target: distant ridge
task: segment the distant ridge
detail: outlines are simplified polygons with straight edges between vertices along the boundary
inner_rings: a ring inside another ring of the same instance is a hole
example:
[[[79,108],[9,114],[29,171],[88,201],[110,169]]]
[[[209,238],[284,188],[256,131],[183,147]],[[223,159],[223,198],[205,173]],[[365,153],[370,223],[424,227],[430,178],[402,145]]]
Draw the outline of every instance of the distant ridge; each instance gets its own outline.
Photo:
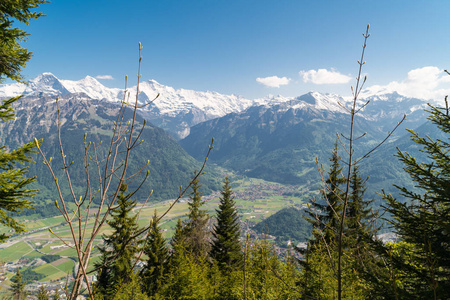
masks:
[[[240,113],[253,106],[275,106],[287,102],[291,103],[292,108],[308,107],[315,109],[337,112],[345,112],[345,109],[337,102],[348,106],[349,100],[338,95],[313,92],[297,97],[287,97],[270,95],[263,98],[250,100],[238,95],[225,95],[211,91],[206,92],[183,89],[177,89],[161,84],[154,80],[141,82],[139,99],[142,105],[153,99],[159,94],[158,99],[141,110],[142,116],[171,133],[175,138],[180,139],[189,135],[191,127],[202,122],[226,116],[231,113]],[[0,98],[4,99],[9,97],[21,95],[32,96],[43,94],[54,97],[62,95],[67,95],[76,93],[85,95],[89,98],[103,101],[118,102],[128,98],[122,89],[106,87],[93,77],[89,76],[77,81],[59,79],[51,73],[44,73],[30,80],[28,84],[17,83],[0,85]],[[382,105],[390,109],[374,112],[374,108],[366,108],[372,112],[361,114],[366,118],[373,120],[381,118],[385,115],[392,114],[392,111],[399,111],[407,106],[414,106],[414,110],[425,107],[425,101],[405,97],[393,93],[384,95],[372,95],[367,98],[375,102],[386,102]],[[135,96],[136,86],[127,89],[131,98]],[[383,99],[394,99],[395,106]],[[407,112],[413,109],[408,107]]]

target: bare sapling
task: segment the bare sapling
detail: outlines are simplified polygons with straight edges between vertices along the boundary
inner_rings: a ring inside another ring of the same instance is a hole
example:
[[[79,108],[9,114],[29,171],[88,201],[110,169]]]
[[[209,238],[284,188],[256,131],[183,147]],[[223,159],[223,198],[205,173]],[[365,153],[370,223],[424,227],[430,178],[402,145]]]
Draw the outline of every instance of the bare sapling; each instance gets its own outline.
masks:
[[[142,163],[138,170],[130,171],[131,154],[142,142],[141,137],[147,121],[140,125],[137,119],[138,110],[148,105],[157,99],[159,94],[152,100],[142,105],[139,101],[139,90],[141,75],[142,47],[139,42],[139,57],[136,95],[130,102],[130,94],[127,89],[127,79],[125,79],[125,93],[118,109],[116,120],[113,124],[111,139],[107,145],[103,147],[102,142],[97,143],[88,141],[87,134],[84,135],[84,154],[83,165],[85,177],[82,195],[77,194],[77,190],[74,186],[74,176],[70,170],[74,162],[67,161],[65,148],[61,136],[61,130],[62,124],[59,99],[56,99],[58,137],[62,166],[52,166],[52,157],[47,158],[43,151],[43,147],[35,138],[36,146],[53,178],[58,195],[55,205],[66,223],[70,229],[70,239],[61,236],[50,228],[50,232],[63,243],[76,251],[77,261],[73,288],[66,291],[66,298],[75,299],[83,292],[82,287],[89,295],[90,299],[94,300],[94,289],[88,275],[89,264],[94,245],[94,240],[105,226],[118,199],[122,186],[137,181],[136,188],[130,192],[131,197],[141,189],[149,176],[149,172],[147,168],[149,161]],[[186,187],[180,186],[179,195],[159,218],[163,218],[186,192],[196,178],[202,174],[212,147],[212,141],[207,154],[199,171]],[[140,238],[145,239],[150,225],[133,234],[133,238]],[[147,195],[138,214],[150,198],[153,191],[144,191]],[[64,178],[58,178],[57,172],[58,168],[63,168]],[[127,121],[124,113],[131,109],[132,117]],[[69,196],[64,194],[63,187],[69,190]],[[135,257],[137,261],[142,253]]]
[[[351,87],[352,93],[352,100],[349,106],[338,103],[350,116],[350,130],[347,136],[341,133],[337,133],[337,139],[341,147],[346,154],[346,158],[338,158],[346,167],[345,174],[339,174],[345,180],[345,190],[338,194],[336,183],[327,183],[324,174],[323,166],[319,164],[318,159],[316,159],[323,186],[323,197],[327,205],[331,210],[338,222],[335,228],[323,222],[320,217],[321,212],[313,205],[309,205],[310,212],[316,222],[322,225],[322,229],[316,229],[319,233],[322,241],[325,246],[332,270],[337,280],[337,295],[339,300],[343,298],[343,252],[344,248],[343,241],[345,237],[345,232],[346,212],[348,209],[349,199],[351,195],[351,189],[350,185],[352,172],[357,165],[363,160],[368,157],[377,149],[386,142],[405,119],[406,115],[402,118],[392,130],[388,132],[384,139],[378,143],[363,155],[355,158],[355,142],[366,135],[364,132],[361,136],[355,136],[355,116],[369,104],[370,100],[367,100],[360,103],[359,96],[365,84],[367,77],[362,78],[362,70],[365,63],[364,58],[367,40],[370,36],[369,31],[369,25],[367,25],[366,32],[363,33],[364,41],[362,48],[361,57],[357,62],[359,67],[355,88]],[[333,248],[326,239],[324,234],[325,230],[330,230],[334,232],[336,243]],[[335,208],[335,204],[328,199],[327,194],[332,195],[338,199],[343,207],[338,212]],[[317,201],[313,198],[313,204]]]

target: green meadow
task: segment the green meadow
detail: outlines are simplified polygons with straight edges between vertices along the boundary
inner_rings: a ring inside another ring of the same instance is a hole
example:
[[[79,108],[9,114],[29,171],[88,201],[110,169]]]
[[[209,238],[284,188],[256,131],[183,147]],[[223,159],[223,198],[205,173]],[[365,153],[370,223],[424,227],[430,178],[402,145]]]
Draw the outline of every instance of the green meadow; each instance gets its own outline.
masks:
[[[67,275],[72,273],[76,259],[76,251],[69,245],[73,245],[70,228],[60,216],[32,221],[24,217],[18,219],[26,225],[27,232],[10,238],[11,245],[0,249],[0,256],[3,262],[18,262],[20,258],[36,259],[49,254],[62,256],[56,261],[35,267],[31,270],[46,276],[40,280],[42,282],[65,279]],[[308,200],[291,195],[301,193],[303,187],[294,187],[265,181],[260,179],[245,178],[237,180],[232,183],[236,204],[242,221],[251,226],[275,213],[286,206],[300,206]],[[188,205],[189,195],[187,195],[178,201],[162,220],[160,225],[166,239],[170,239],[173,234],[178,218],[184,219],[188,211]],[[158,216],[163,214],[173,202],[169,201],[154,203],[149,203],[144,206],[138,203],[134,211],[139,217],[139,226],[144,227],[148,225],[156,210]],[[205,203],[203,208],[213,217],[219,204],[220,196],[219,192],[203,196]],[[94,243],[94,249],[90,262],[90,271],[95,262],[99,260],[99,253],[96,247],[101,241],[102,235],[110,233],[110,227],[104,226]],[[93,227],[93,217],[87,225],[87,233]],[[50,233],[49,228],[58,236]],[[68,245],[64,244],[60,239],[64,240]]]

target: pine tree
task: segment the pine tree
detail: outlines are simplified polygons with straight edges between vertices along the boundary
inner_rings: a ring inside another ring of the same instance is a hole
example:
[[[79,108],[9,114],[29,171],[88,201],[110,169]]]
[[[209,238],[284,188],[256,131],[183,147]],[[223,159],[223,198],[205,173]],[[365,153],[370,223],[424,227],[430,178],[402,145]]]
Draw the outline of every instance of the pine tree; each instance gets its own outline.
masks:
[[[374,201],[364,199],[364,195],[366,190],[364,183],[359,174],[359,169],[356,165],[353,169],[352,175],[350,181],[351,189],[351,193],[349,197],[347,212],[346,232],[347,246],[355,250],[356,254],[361,254],[365,246],[364,244],[367,239],[367,237],[372,238],[375,236],[377,228],[374,227],[373,221],[376,217],[369,205]]]
[[[160,298],[148,298],[146,294],[142,289],[142,281],[138,274],[133,273],[132,272],[127,281],[127,283],[120,288],[115,295],[114,298],[103,298],[106,300],[112,299],[117,300],[139,300],[158,299],[162,299]]]
[[[26,178],[27,167],[17,168],[16,165],[32,162],[31,154],[36,143],[32,142],[11,151],[4,146],[0,147],[0,224],[11,228],[18,232],[24,232],[24,226],[15,220],[10,213],[17,213],[31,207],[33,202],[27,199],[35,194],[36,190],[25,188],[36,178]],[[14,21],[18,21],[28,26],[30,19],[36,19],[44,15],[42,13],[32,12],[29,10],[37,7],[41,4],[47,2],[43,0],[25,0],[19,2],[15,0],[2,0],[0,7],[0,84],[6,78],[18,81],[23,80],[20,72],[32,56],[32,53],[20,46],[21,42],[26,40],[27,36],[27,32],[17,27],[13,27]],[[19,96],[4,101],[0,105],[0,119],[5,122],[14,119],[15,114],[11,105],[21,97]],[[9,236],[5,234],[0,234],[0,242],[4,242]]]
[[[53,300],[60,300],[61,298],[58,288],[56,288],[53,296]]]
[[[190,195],[189,208],[189,212],[187,215],[188,219],[184,222],[185,240],[185,246],[186,250],[192,253],[194,257],[198,258],[207,256],[210,249],[209,233],[207,228],[207,224],[209,220],[209,217],[205,210],[200,209],[205,203],[202,199],[202,194],[198,189],[202,186],[199,183],[199,176],[192,183],[192,191]],[[196,174],[194,171],[194,178]]]
[[[19,269],[17,269],[16,274],[11,280],[12,282],[11,287],[13,295],[14,300],[22,300],[26,298],[27,293],[25,289],[25,283]]]
[[[17,81],[21,81],[23,78],[20,73],[21,69],[25,67],[33,54],[19,45],[27,39],[28,33],[25,31],[17,27],[13,27],[14,21],[18,21],[28,26],[30,19],[36,19],[44,15],[42,13],[32,12],[29,10],[36,8],[41,4],[50,1],[40,0],[25,0],[21,1],[13,0],[2,0],[0,7],[0,22],[2,25],[0,28],[1,43],[0,44],[0,84],[5,77]]]
[[[157,218],[156,211],[152,219],[151,227],[144,248],[144,252],[148,257],[147,264],[143,269],[141,273],[145,292],[146,290],[148,296],[153,296],[160,293],[168,270],[169,251],[166,245],[166,242],[162,235],[159,225],[158,216]]]
[[[333,297],[337,287],[336,266],[339,232],[343,210],[344,193],[342,187],[347,181],[342,175],[342,169],[336,143],[332,153],[331,164],[322,194],[321,202],[312,201],[307,219],[313,226],[313,238],[309,241],[306,249],[296,249],[304,256],[299,262],[303,270],[302,288],[306,296],[324,298]],[[344,283],[347,293],[356,299],[364,298],[366,287],[360,278],[365,271],[360,263],[369,256],[366,243],[367,239],[371,239],[373,235],[368,220],[372,218],[371,211],[368,206],[371,202],[364,199],[365,188],[357,168],[354,168],[350,180],[351,192],[349,199],[344,227],[344,237],[345,241],[343,250],[345,258],[342,263],[343,275],[346,279]]]
[[[163,294],[160,299],[212,299],[213,292],[211,286],[209,276],[209,263],[205,261],[201,258],[197,259],[192,256],[190,252],[186,252],[181,255],[171,256],[171,263],[169,272],[166,277],[166,281]]]
[[[226,176],[221,194],[219,207],[216,211],[217,217],[217,223],[214,227],[212,235],[213,235],[213,241],[210,256],[217,261],[219,268],[224,271],[242,266],[243,258],[241,251],[241,245],[239,240],[240,232],[240,227],[238,214],[235,205],[235,203],[228,177]]]
[[[400,257],[399,269],[401,273],[409,275],[408,282],[403,290],[412,299],[450,299],[450,155],[450,144],[447,139],[450,132],[450,119],[448,105],[446,97],[446,108],[441,108],[430,106],[428,119],[447,137],[443,139],[433,139],[428,136],[420,137],[418,133],[410,130],[412,140],[423,148],[423,152],[427,154],[428,160],[419,162],[409,154],[398,150],[397,155],[404,164],[405,170],[410,176],[415,185],[421,192],[411,191],[404,187],[395,186],[400,190],[401,195],[410,200],[406,202],[397,199],[389,195],[383,195],[388,205],[387,210],[393,217],[392,224],[403,241],[410,245],[410,256],[408,261]]]
[[[183,255],[184,255],[185,251],[186,238],[183,223],[180,218],[178,218],[176,227],[175,228],[175,232],[171,240],[170,244],[172,248],[172,252],[170,257],[170,261],[171,261],[175,260],[173,258]]]
[[[342,168],[340,165],[340,159],[337,148],[337,142],[336,142],[330,159],[331,165],[328,173],[328,177],[325,181],[325,185],[321,192],[322,196],[321,202],[316,202],[314,199],[310,204],[310,208],[307,219],[313,226],[313,238],[310,242],[310,244],[321,243],[324,239],[328,246],[335,242],[336,232],[337,232],[343,207],[343,192],[340,186],[346,182],[346,180],[342,175]]]
[[[375,221],[377,217],[370,206],[373,201],[372,199],[368,200],[364,198],[366,189],[365,182],[360,176],[358,167],[354,166],[350,181],[350,192],[347,209],[345,234],[343,243],[346,256],[344,263],[346,274],[346,282],[352,282],[351,286],[354,297],[359,296],[368,299],[373,299],[378,297],[379,293],[378,288],[371,282],[377,277],[386,277],[386,269],[376,252],[375,248],[379,242],[376,238],[378,228],[376,226]]]
[[[132,216],[132,210],[136,205],[136,201],[130,199],[131,194],[126,195],[127,186],[123,183],[118,200],[118,206],[111,212],[112,220],[107,222],[112,229],[112,233],[103,237],[105,246],[99,248],[102,258],[101,262],[95,266],[99,268],[99,280],[97,284],[97,292],[103,295],[113,295],[120,285],[126,282],[133,271],[132,268],[135,255],[140,249],[140,243],[137,238],[133,238],[134,234],[139,230],[137,223],[137,215]]]
[[[48,293],[44,286],[42,285],[41,285],[38,291],[38,292],[37,296],[38,300],[48,300],[49,298]]]

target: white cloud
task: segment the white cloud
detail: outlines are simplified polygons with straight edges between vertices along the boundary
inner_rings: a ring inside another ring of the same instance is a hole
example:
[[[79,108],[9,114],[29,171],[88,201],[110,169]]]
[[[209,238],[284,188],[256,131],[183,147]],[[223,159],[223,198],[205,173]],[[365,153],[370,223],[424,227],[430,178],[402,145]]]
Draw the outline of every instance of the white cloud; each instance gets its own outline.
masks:
[[[409,97],[419,98],[428,100],[433,99],[440,100],[446,95],[450,94],[450,76],[436,66],[428,66],[422,68],[414,69],[408,72],[407,78],[402,81],[393,81],[385,85],[375,85],[370,87],[363,91],[362,96],[366,96],[381,93],[388,93],[397,92],[402,95]]]
[[[99,79],[110,80],[114,80],[114,78],[110,75],[97,75],[96,78]]]
[[[257,82],[269,87],[274,87],[278,88],[282,85],[288,85],[291,79],[284,77],[281,78],[276,76],[269,76],[271,77],[260,78],[256,78],[256,80]]]
[[[305,83],[311,82],[311,83],[319,85],[322,84],[344,84],[349,82],[352,78],[349,76],[340,73],[332,68],[330,71],[326,69],[317,69],[319,70],[300,71],[299,73]]]

